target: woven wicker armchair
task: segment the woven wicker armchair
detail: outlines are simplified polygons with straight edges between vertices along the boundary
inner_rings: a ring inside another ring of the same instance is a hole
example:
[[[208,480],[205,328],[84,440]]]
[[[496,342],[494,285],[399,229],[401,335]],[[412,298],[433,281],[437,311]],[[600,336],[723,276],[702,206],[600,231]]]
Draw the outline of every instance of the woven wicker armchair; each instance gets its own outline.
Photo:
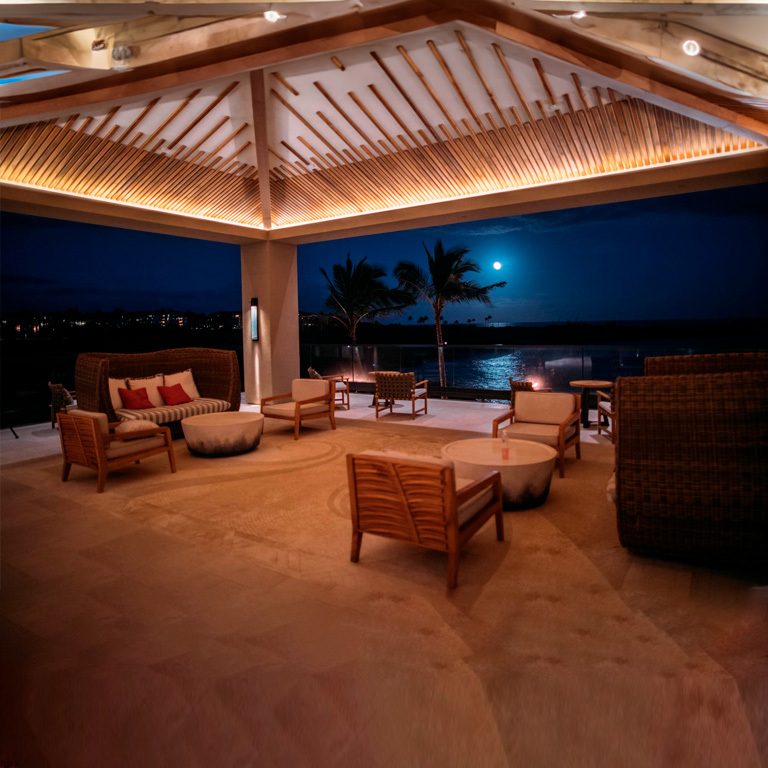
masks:
[[[138,462],[155,455],[167,454],[172,473],[176,473],[176,462],[169,428],[161,426],[115,434],[114,430],[120,423],[109,423],[105,414],[78,410],[68,413],[58,413],[57,417],[63,456],[62,481],[67,482],[73,463],[97,471],[97,492],[103,492],[109,472]]]
[[[375,372],[374,376],[375,380],[375,391],[374,400],[377,419],[380,412],[388,409],[392,414],[394,402],[398,400],[406,400],[411,402],[413,420],[419,412],[428,413],[428,380],[416,382],[414,373]],[[420,399],[423,403],[422,408],[417,408],[417,403]]]
[[[348,455],[347,462],[352,522],[352,538],[351,561],[358,563],[363,533],[368,533],[399,540],[448,553],[447,587],[456,588],[461,547],[491,519],[495,517],[497,540],[504,541],[501,480],[497,470],[476,481],[460,481],[458,490],[453,462],[438,459],[372,451]]]
[[[684,375],[733,372],[762,371],[768,371],[768,353],[762,352],[755,353],[728,353],[650,357],[644,359],[644,372],[646,376],[675,375]]]
[[[768,544],[768,371],[712,374],[618,378],[613,392],[618,428],[615,433],[616,457],[615,496],[619,537],[625,547],[685,559],[765,563]]]

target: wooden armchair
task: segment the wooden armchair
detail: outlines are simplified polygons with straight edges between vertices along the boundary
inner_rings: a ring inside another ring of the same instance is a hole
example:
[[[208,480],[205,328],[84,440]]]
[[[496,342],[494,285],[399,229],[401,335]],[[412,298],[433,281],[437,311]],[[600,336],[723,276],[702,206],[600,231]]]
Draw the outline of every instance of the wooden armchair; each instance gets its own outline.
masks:
[[[495,517],[497,540],[504,541],[501,478],[496,470],[475,481],[457,481],[452,462],[439,459],[373,451],[357,454],[347,454],[347,462],[352,524],[351,562],[358,562],[363,532],[400,540],[448,553],[447,587],[456,588],[461,547],[491,518]]]
[[[515,407],[493,419],[492,436],[497,437],[501,425],[507,421],[511,423],[504,429],[509,438],[533,440],[549,445],[558,451],[559,476],[564,478],[564,452],[571,447],[575,447],[576,455],[580,460],[580,394],[520,391],[516,393]]]
[[[116,433],[122,422],[109,423],[104,413],[76,410],[69,413],[58,413],[57,415],[63,458],[62,481],[67,482],[73,463],[97,471],[97,492],[103,492],[108,472],[159,454],[167,454],[172,474],[176,472],[176,462],[169,428],[157,425],[147,428]]]
[[[265,417],[288,420],[294,422],[294,439],[298,440],[301,422],[312,419],[328,417],[330,421],[332,429],[336,429],[334,395],[331,389],[331,382],[325,379],[293,379],[291,392],[261,399],[261,412]]]
[[[374,402],[376,410],[376,419],[381,411],[388,409],[391,414],[395,400],[407,400],[411,402],[413,420],[419,412],[428,413],[428,379],[416,382],[414,373],[375,372],[375,391]],[[418,400],[423,400],[423,407],[417,408]]]
[[[325,380],[332,382],[331,386],[334,393],[334,406],[345,407],[348,411],[350,408],[350,392],[349,385],[350,377],[340,374],[320,375],[311,365],[307,370],[310,379]]]

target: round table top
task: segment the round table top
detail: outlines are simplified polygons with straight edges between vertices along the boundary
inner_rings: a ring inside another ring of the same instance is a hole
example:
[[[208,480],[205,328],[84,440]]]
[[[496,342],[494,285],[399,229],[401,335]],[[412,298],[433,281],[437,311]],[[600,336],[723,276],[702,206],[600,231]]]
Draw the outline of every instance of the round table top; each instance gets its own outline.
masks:
[[[509,453],[509,459],[501,459],[502,438],[476,438],[456,441],[445,445],[442,449],[442,454],[444,458],[471,464],[490,467],[499,466],[519,466],[531,464],[536,464],[556,458],[557,452],[549,446],[530,440],[508,439]]]
[[[570,386],[577,387],[585,388],[602,387],[610,387],[615,386],[613,382],[605,380],[576,380],[570,382]]]
[[[190,424],[194,426],[222,426],[240,423],[241,424],[252,422],[256,422],[264,419],[263,414],[249,411],[230,411],[224,412],[192,415],[181,420],[182,426],[186,424]]]

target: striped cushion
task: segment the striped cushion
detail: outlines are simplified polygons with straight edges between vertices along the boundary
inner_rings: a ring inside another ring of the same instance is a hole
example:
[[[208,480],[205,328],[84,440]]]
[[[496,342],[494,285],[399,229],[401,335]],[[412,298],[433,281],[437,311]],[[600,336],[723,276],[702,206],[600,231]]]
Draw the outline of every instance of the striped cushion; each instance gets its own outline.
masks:
[[[188,416],[227,411],[231,404],[227,401],[209,398],[201,398],[188,403],[175,406],[165,406],[141,410],[115,409],[116,417],[122,421],[141,419],[149,420],[157,424],[162,424],[183,419]]]

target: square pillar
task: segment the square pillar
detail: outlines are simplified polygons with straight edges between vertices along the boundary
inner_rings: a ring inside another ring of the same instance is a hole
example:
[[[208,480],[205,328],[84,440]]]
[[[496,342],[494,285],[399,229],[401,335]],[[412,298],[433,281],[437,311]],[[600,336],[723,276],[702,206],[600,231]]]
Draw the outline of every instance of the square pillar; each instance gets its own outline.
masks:
[[[261,398],[290,391],[292,379],[300,376],[297,270],[297,246],[274,242],[264,242],[241,245],[241,268],[243,335],[243,355],[245,394],[247,403],[259,403]],[[251,298],[258,298],[259,326],[259,341],[251,341]]]

